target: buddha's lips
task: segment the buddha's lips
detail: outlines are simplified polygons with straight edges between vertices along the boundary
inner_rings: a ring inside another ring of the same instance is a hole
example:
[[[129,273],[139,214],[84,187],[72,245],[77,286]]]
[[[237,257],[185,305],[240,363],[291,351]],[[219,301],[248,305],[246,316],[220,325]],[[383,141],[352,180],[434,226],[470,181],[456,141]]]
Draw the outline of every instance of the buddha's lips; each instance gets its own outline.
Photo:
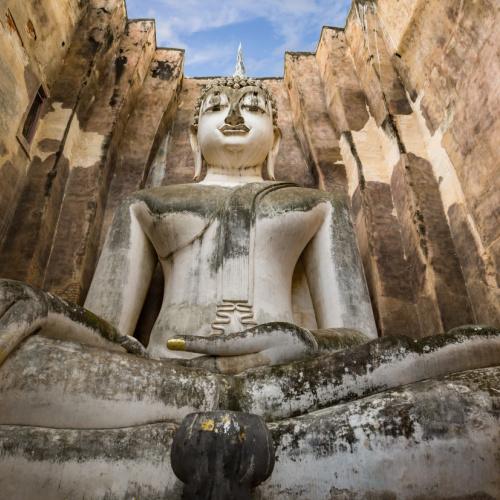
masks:
[[[226,124],[225,124],[221,127],[219,127],[219,131],[225,135],[230,135],[245,134],[247,133],[251,130],[244,124],[233,126]]]

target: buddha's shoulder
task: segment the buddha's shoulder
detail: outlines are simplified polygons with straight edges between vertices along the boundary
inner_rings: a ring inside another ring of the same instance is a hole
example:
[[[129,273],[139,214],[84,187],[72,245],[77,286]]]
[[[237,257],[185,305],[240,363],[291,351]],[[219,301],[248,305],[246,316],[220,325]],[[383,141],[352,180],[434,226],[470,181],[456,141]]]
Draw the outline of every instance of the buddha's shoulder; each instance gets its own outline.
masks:
[[[135,192],[126,199],[125,204],[144,203],[152,213],[162,214],[172,212],[188,212],[203,215],[212,214],[221,207],[227,197],[237,193],[244,194],[241,186],[233,187],[190,183],[156,187]],[[343,201],[331,193],[311,188],[307,188],[280,182],[267,182],[255,184],[249,184],[245,187],[252,196],[249,198],[258,197],[258,211],[262,214],[279,211],[305,211],[313,208],[320,203],[324,202],[332,204],[344,203]]]
[[[203,185],[194,183],[189,184],[180,184],[164,186],[141,190],[134,193],[128,197],[128,203],[144,202],[151,212],[157,213],[178,212],[205,212],[216,209],[221,199],[223,199],[230,189],[222,186]]]
[[[307,211],[312,209],[319,204],[327,204],[337,206],[342,206],[345,202],[345,198],[336,194],[317,189],[291,185],[283,185],[282,187],[271,191],[260,201],[260,212],[274,211]]]

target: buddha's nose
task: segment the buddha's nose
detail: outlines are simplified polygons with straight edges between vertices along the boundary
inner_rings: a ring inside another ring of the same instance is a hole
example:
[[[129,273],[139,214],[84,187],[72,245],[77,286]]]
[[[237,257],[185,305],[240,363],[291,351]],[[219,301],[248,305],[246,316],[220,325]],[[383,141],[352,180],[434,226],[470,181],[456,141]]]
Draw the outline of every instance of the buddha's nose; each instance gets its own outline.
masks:
[[[226,124],[233,126],[241,125],[244,124],[244,119],[241,114],[239,109],[239,105],[233,105],[230,109],[228,114],[224,120]]]

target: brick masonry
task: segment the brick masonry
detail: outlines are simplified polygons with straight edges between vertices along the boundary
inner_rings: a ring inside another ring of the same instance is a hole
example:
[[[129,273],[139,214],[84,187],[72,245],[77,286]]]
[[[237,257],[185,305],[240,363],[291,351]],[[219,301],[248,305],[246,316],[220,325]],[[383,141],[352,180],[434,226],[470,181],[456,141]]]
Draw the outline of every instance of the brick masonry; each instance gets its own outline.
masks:
[[[286,53],[284,78],[264,80],[276,96],[283,138],[276,178],[348,196],[380,335],[405,334],[415,337],[438,333],[468,322],[500,326],[500,194],[499,157],[500,61],[498,57],[500,9],[497,1],[459,2],[452,0],[354,0],[345,29],[324,27],[315,53]],[[28,0],[21,2],[5,1],[0,10],[0,276],[27,281],[81,304],[84,300],[103,239],[120,199],[135,190],[156,185],[191,182],[194,166],[187,134],[199,88],[208,80],[183,78],[183,51],[156,47],[154,20],[127,20],[124,0]],[[31,144],[21,144],[18,133],[40,84],[48,93]]]

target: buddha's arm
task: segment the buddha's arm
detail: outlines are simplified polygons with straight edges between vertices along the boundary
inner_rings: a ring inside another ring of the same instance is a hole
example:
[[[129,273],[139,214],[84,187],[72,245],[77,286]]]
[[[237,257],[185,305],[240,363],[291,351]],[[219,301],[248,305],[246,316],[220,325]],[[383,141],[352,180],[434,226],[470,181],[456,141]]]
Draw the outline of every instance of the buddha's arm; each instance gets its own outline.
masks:
[[[358,248],[347,204],[333,199],[328,205],[324,221],[317,232],[304,251],[303,257],[306,275],[317,320],[318,328],[350,328],[361,332],[372,338],[377,338],[377,333]]]
[[[9,280],[0,280],[0,365],[19,344],[32,334],[39,332],[54,338],[72,340],[113,350],[124,350],[145,356],[145,350],[139,342],[127,334],[132,333],[140,311],[155,262],[151,247],[136,217],[141,205],[130,203],[119,208],[106,243],[84,308],[78,305],[69,303],[47,292],[35,288],[25,283]]]
[[[132,199],[123,203],[117,211],[105,242],[85,303],[85,308],[89,310],[115,327],[122,334],[132,336],[144,302],[156,263],[156,254],[143,228],[150,215],[144,202]]]

